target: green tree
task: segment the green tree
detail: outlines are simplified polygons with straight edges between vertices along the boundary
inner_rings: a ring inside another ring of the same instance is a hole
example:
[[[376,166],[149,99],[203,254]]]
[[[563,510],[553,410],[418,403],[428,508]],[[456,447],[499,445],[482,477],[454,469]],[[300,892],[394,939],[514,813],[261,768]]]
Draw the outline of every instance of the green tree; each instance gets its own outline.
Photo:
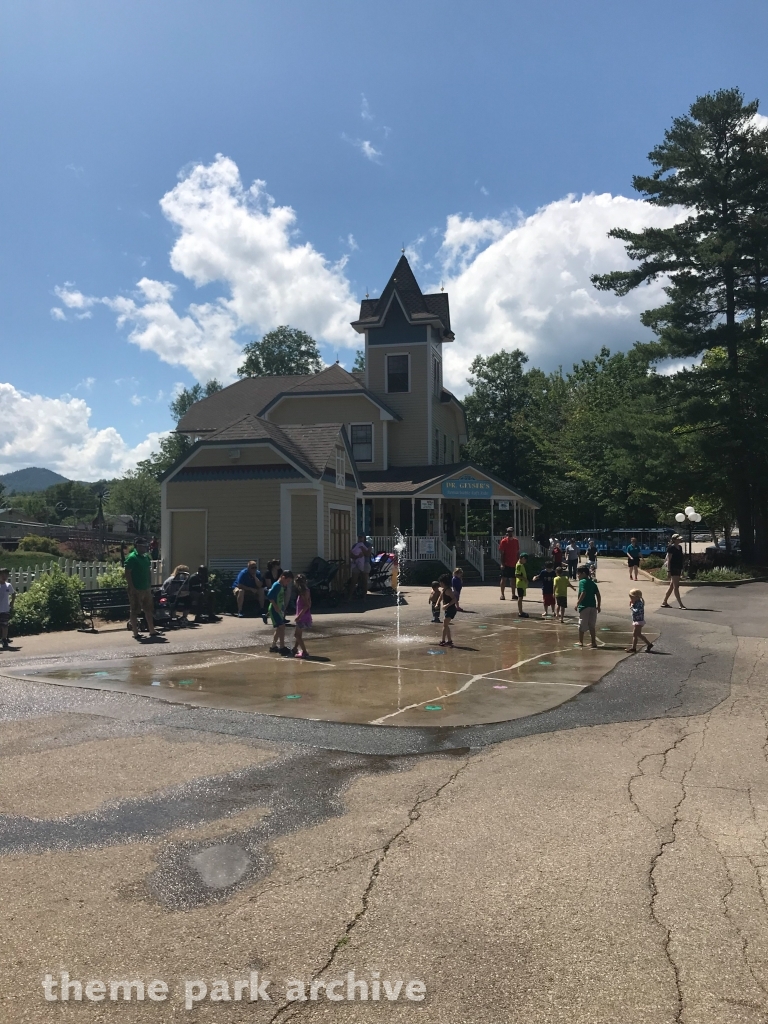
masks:
[[[243,348],[245,360],[236,372],[241,377],[305,374],[317,373],[324,368],[317,343],[310,335],[303,331],[287,326],[281,326],[265,334],[260,341],[254,341]]]
[[[671,228],[648,228],[639,232],[616,228],[609,234],[624,241],[636,268],[593,277],[596,286],[622,295],[662,275],[666,276],[666,303],[644,313],[640,319],[658,335],[649,349],[654,358],[701,359],[699,366],[676,373],[669,396],[682,430],[699,435],[731,491],[741,534],[742,551],[747,560],[766,559],[768,517],[766,399],[764,384],[767,362],[764,313],[768,304],[768,131],[754,122],[758,102],[746,103],[738,88],[698,97],[686,116],[676,118],[661,143],[649,155],[654,173],[633,178],[634,187],[653,205],[686,208],[688,215]]]
[[[204,385],[196,383],[189,388],[183,388],[171,402],[169,408],[174,419],[177,424],[193,404],[221,390],[224,386],[214,377]]]
[[[161,501],[160,486],[154,473],[145,469],[128,470],[121,479],[115,481],[111,484],[106,509],[109,513],[116,515],[131,515],[138,533],[157,532],[159,528]]]
[[[365,372],[365,353],[364,349],[358,349],[355,355],[355,359],[352,368],[352,372]]]

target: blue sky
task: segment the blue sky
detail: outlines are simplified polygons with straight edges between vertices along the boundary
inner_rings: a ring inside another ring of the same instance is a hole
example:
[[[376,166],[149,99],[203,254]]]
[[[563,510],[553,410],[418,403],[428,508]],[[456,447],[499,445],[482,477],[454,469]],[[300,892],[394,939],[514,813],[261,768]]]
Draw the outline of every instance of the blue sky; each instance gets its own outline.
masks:
[[[327,359],[351,360],[358,338],[343,328],[356,299],[382,288],[405,244],[424,287],[446,283],[460,335],[448,368],[452,387],[461,392],[471,354],[520,343],[540,366],[568,365],[605,343],[622,348],[642,334],[636,318],[647,297],[622,304],[589,291],[588,273],[616,265],[622,254],[603,240],[614,222],[646,224],[649,213],[632,199],[631,175],[644,170],[646,153],[699,93],[735,85],[766,102],[768,6],[756,0],[648,2],[642,6],[610,2],[470,3],[445,2],[261,2],[257,0],[99,2],[11,0],[0,14],[2,277],[2,384],[7,423],[0,427],[0,472],[35,462],[87,479],[125,466],[171,424],[166,405],[174,387],[215,371],[232,377],[237,346],[282,321],[314,331]],[[247,235],[246,251],[238,250],[237,232]]]

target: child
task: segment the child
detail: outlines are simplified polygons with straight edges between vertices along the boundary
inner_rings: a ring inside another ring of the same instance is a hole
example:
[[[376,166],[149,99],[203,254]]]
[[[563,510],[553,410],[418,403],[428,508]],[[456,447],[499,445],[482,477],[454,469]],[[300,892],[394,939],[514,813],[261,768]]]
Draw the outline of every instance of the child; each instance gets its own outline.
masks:
[[[293,654],[297,658],[308,658],[308,653],[303,638],[303,630],[312,627],[311,604],[311,595],[305,575],[300,574],[295,577],[295,587],[297,592],[295,625]]]
[[[448,574],[444,574],[439,581],[442,587],[442,593],[441,595],[444,613],[443,631],[440,646],[454,647],[450,629],[450,623],[454,619],[457,612],[457,602],[451,586],[451,576]]]
[[[532,580],[533,583],[540,581],[541,585],[543,605],[544,609],[542,616],[545,620],[548,616],[548,610],[551,606],[553,618],[556,617],[554,591],[554,570],[552,561],[547,561],[543,570],[536,576]]]
[[[286,590],[293,580],[293,573],[289,571],[283,571],[278,579],[270,588],[267,595],[268,605],[268,613],[275,631],[270,651],[283,654],[290,654],[289,650],[285,645],[285,606]]]
[[[567,607],[567,597],[568,589],[577,590],[571,583],[567,575],[566,569],[561,562],[553,581],[553,588],[556,604],[556,619],[564,623],[565,611]]]
[[[515,568],[515,584],[517,596],[518,608],[518,617],[523,618],[529,617],[529,615],[523,611],[523,602],[528,586],[528,581],[526,567],[527,557],[527,553],[521,553]]]
[[[591,637],[591,645],[592,649],[597,649],[596,632],[597,615],[601,612],[601,597],[599,589],[595,581],[591,578],[590,571],[586,565],[578,569],[579,582],[576,609],[579,613],[579,646],[583,647],[584,634],[588,630]]]
[[[652,642],[643,634],[642,630],[645,625],[644,612],[644,601],[642,597],[642,592],[638,589],[633,589],[629,591],[629,595],[633,627],[633,634],[632,647],[625,649],[628,653],[636,653],[638,640],[642,640],[646,646],[646,652],[649,652],[654,646]]]
[[[439,581],[433,581],[431,585],[432,589],[428,599],[430,605],[432,610],[433,622],[436,623],[440,623],[440,615],[441,589]]]
[[[12,614],[15,601],[16,592],[12,584],[8,582],[9,570],[6,568],[0,568],[0,636],[2,639],[2,649],[7,650],[9,646],[8,639],[8,625]]]
[[[453,572],[451,584],[456,600],[456,605],[457,611],[463,612],[464,610],[460,605],[461,591],[463,587],[463,571],[460,567],[456,567]]]

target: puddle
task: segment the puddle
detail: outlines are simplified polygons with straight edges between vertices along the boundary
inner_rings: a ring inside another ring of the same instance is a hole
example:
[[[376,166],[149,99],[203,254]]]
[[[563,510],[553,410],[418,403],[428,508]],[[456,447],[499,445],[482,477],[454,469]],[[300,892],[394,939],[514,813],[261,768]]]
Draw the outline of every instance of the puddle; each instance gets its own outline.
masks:
[[[325,627],[323,633],[308,635],[309,660],[270,655],[263,645],[239,649],[150,655],[110,662],[108,672],[91,663],[20,669],[7,673],[64,685],[114,690],[193,705],[312,720],[365,724],[425,726],[425,711],[439,713],[439,727],[504,721],[541,712],[573,698],[585,687],[595,683],[625,657],[625,624],[601,627],[600,648],[596,651],[574,647],[572,624],[558,625],[533,619],[509,622],[509,615],[488,615],[483,623],[462,623],[453,630],[455,648],[437,648],[433,625],[412,626],[399,645],[388,631]]]

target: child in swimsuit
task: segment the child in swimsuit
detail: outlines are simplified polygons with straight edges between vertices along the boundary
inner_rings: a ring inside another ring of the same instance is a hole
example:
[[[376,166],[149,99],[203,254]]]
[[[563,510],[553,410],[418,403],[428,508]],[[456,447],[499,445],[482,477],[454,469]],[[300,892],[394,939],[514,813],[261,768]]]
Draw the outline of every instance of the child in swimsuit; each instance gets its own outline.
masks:
[[[293,655],[297,658],[305,658],[309,656],[303,640],[303,631],[312,627],[311,604],[311,595],[305,575],[300,574],[295,577],[294,582],[297,593],[296,608]]]

